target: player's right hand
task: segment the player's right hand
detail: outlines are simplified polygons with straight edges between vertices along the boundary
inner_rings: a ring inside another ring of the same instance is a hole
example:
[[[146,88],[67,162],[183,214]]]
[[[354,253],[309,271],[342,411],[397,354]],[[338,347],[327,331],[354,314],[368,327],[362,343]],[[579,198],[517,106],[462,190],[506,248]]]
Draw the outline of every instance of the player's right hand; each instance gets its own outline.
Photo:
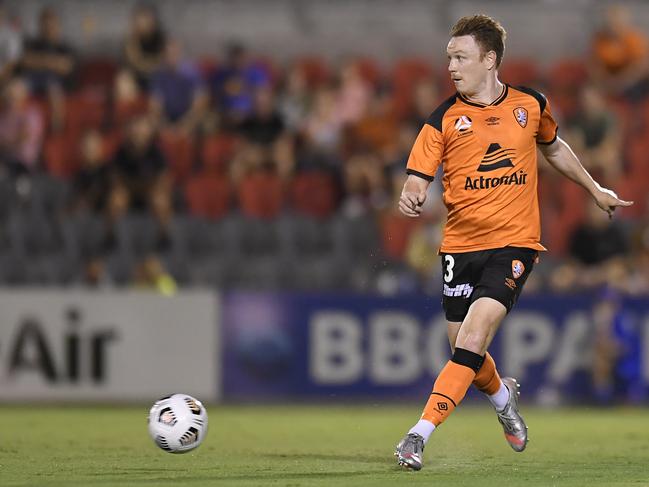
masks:
[[[401,195],[399,202],[399,210],[405,215],[409,217],[418,217],[421,213],[421,209],[424,202],[426,198],[426,192],[419,193],[413,192],[408,192],[404,191]]]

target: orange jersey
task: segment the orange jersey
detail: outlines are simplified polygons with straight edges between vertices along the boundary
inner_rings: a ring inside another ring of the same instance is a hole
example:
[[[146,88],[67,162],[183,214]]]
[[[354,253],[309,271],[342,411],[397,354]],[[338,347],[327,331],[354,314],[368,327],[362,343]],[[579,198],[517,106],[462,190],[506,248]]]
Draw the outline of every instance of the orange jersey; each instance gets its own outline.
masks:
[[[434,111],[421,130],[413,146],[407,165],[407,173],[432,181],[440,162],[443,169],[443,199],[448,211],[440,252],[455,253],[514,246],[545,250],[540,243],[540,217],[537,193],[537,144],[550,144],[556,140],[558,128],[551,114],[547,99],[541,94],[529,88],[505,86],[502,95],[490,105],[482,105],[468,101],[459,94],[452,95]]]

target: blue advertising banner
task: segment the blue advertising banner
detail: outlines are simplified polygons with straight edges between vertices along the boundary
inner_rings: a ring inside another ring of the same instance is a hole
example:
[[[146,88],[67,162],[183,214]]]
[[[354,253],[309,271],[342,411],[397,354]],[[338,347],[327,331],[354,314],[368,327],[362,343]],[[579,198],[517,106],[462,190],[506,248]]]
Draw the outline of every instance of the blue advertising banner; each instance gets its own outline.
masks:
[[[438,298],[422,297],[385,298],[376,296],[231,293],[223,297],[223,396],[226,400],[306,398],[422,398],[429,391],[435,378],[450,356],[445,320]],[[490,349],[502,374],[517,377],[522,384],[526,398],[552,403],[562,400],[581,400],[617,394],[630,401],[642,400],[649,386],[649,301],[645,299],[618,299],[614,297],[566,296],[524,296],[504,321]]]

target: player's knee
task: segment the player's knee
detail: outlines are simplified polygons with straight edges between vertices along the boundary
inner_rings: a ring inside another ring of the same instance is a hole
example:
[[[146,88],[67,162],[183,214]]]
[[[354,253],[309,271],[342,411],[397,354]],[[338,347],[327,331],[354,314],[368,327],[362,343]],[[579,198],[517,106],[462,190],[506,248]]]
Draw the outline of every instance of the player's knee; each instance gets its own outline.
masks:
[[[484,354],[487,347],[488,333],[481,330],[473,330],[473,331],[459,335],[455,343],[454,352],[456,347],[482,355]]]

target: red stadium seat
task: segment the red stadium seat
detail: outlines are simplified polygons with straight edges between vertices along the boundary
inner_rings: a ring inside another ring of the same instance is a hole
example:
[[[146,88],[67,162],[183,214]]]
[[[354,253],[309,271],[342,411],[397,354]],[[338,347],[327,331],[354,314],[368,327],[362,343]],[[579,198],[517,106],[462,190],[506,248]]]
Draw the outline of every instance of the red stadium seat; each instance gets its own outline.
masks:
[[[203,79],[207,80],[215,73],[218,67],[218,62],[216,58],[209,56],[205,56],[198,59],[197,65]]]
[[[499,70],[499,76],[502,81],[514,86],[538,87],[539,82],[541,77],[537,66],[532,59],[514,59],[505,59]]]
[[[163,130],[160,135],[160,147],[166,158],[172,176],[175,182],[180,183],[186,180],[192,171],[194,159],[194,142],[191,136],[177,131]]]
[[[548,95],[553,108],[565,118],[570,118],[576,113],[579,108],[579,91],[587,81],[588,77],[587,69],[583,61],[577,59],[565,58],[554,63],[550,68],[548,72]]]
[[[63,179],[70,179],[76,172],[79,166],[77,146],[74,140],[64,134],[56,134],[48,137],[44,143],[43,152],[45,166],[48,173],[55,177]]]
[[[302,57],[296,61],[295,66],[303,72],[307,83],[310,88],[316,88],[325,84],[332,78],[332,72],[325,59],[315,56],[309,56],[307,57]]]
[[[270,219],[278,216],[283,207],[284,199],[284,190],[282,181],[276,174],[266,171],[260,171],[246,176],[240,184],[238,190],[238,200],[242,213],[247,216],[255,218]]]
[[[374,86],[378,85],[382,77],[381,70],[375,59],[368,57],[361,57],[355,61],[358,67],[362,77],[369,83]]]
[[[118,149],[123,139],[121,131],[115,130],[103,134],[103,150],[104,156],[107,160],[111,160],[114,156]]]
[[[407,116],[412,107],[413,89],[420,81],[428,79],[435,80],[434,71],[429,61],[415,58],[403,59],[396,64],[392,71],[391,77],[393,89],[395,115],[400,118]]]
[[[236,150],[237,145],[239,141],[236,137],[229,135],[214,135],[204,139],[201,150],[201,161],[203,169],[210,172],[221,173],[225,172]]]
[[[83,89],[89,87],[101,87],[105,89],[111,89],[115,75],[118,69],[118,64],[114,59],[108,58],[95,58],[82,61],[79,66],[78,75],[79,86]]]
[[[130,120],[148,113],[150,106],[148,97],[144,96],[141,96],[136,99],[131,101],[120,101],[115,103],[113,107],[112,120],[113,125],[117,128],[123,128]]]
[[[298,174],[291,183],[291,203],[294,210],[309,216],[319,218],[325,218],[331,216],[336,209],[338,202],[338,193],[334,179],[330,173],[313,171]]]
[[[588,79],[588,70],[583,60],[574,58],[565,58],[557,61],[548,69],[548,83],[552,90],[556,91],[564,89],[578,89],[584,85]]]
[[[387,257],[396,260],[403,260],[411,236],[421,222],[417,219],[409,218],[395,212],[391,212],[386,214],[381,218],[380,222],[382,245],[383,251]]]
[[[212,219],[218,219],[226,215],[230,208],[231,188],[227,178],[223,177],[219,177],[212,174],[200,174],[189,179],[185,186],[185,197],[190,213],[196,216]]]
[[[107,98],[106,93],[103,89],[97,88],[89,88],[71,95],[66,98],[65,129],[67,133],[76,136],[88,129],[100,129],[106,120],[106,110]]]

